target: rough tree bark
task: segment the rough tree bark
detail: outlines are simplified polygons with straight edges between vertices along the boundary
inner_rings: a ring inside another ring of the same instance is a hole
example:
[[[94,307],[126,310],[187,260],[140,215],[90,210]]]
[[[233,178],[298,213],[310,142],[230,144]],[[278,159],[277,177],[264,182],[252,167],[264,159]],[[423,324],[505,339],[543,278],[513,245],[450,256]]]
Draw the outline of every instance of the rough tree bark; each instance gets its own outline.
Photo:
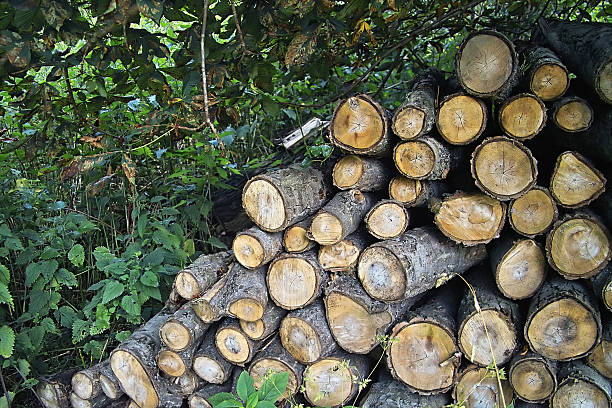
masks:
[[[424,396],[413,392],[401,382],[393,380],[394,379],[388,376],[387,377],[373,384],[368,393],[359,405],[361,408],[381,408],[390,407],[413,408],[424,408],[422,407],[437,408],[446,406],[450,401],[449,395],[445,394],[441,394]]]
[[[523,53],[524,57],[525,75],[530,91],[544,101],[551,101],[561,97],[567,91],[570,81],[569,72],[563,63],[555,53],[548,48],[537,46],[527,48]]]
[[[341,190],[355,189],[364,192],[379,190],[383,188],[387,184],[393,173],[392,168],[385,163],[385,161],[353,155],[348,155],[341,158],[334,166],[332,176],[333,184]]]
[[[597,370],[600,374],[609,379],[612,379],[612,314],[608,312],[604,312],[602,315],[602,324],[603,330],[601,342],[594,348],[592,353],[588,356],[586,361],[588,365]]]
[[[253,340],[260,340],[268,338],[271,335],[278,329],[282,320],[287,313],[287,311],[277,306],[271,302],[268,303],[261,319],[251,322],[240,320],[240,327],[247,336]]]
[[[230,251],[226,251],[208,255],[202,255],[186,268],[178,272],[174,285],[179,295],[185,299],[190,300],[201,296],[217,282],[219,278],[229,270],[230,266],[234,259]]]
[[[612,404],[612,388],[610,382],[603,377],[595,370],[585,364],[581,361],[574,361],[560,365],[558,376],[559,380],[559,386],[550,401],[550,408],[568,408],[576,406],[577,403],[583,406],[598,408],[609,408]]]
[[[70,407],[71,380],[77,369],[71,369],[66,371],[62,371],[54,375],[48,376],[40,379],[36,387],[36,392],[45,405],[45,408],[66,408]]]
[[[233,240],[232,249],[237,260],[240,264],[249,269],[254,269],[264,265],[271,261],[282,249],[282,233],[268,233],[256,227],[253,227],[245,231],[238,233]]]
[[[600,299],[603,305],[610,311],[612,311],[612,264],[608,264],[608,266],[598,273],[591,278],[591,282],[595,293]]]
[[[113,400],[117,399],[124,395],[123,389],[121,391],[119,380],[113,372],[109,364],[101,368],[100,373],[100,381],[102,390],[106,396]]]

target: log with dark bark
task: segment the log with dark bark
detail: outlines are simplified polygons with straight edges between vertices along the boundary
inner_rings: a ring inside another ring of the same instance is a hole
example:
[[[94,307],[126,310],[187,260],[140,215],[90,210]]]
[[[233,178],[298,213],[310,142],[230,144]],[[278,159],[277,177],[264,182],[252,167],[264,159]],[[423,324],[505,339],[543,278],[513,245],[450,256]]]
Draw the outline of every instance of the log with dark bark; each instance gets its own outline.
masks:
[[[171,350],[180,351],[195,347],[198,345],[202,337],[209,327],[209,324],[203,323],[192,308],[190,304],[186,304],[178,310],[160,327],[159,334],[161,339],[165,346]]]
[[[610,311],[612,311],[612,264],[609,263],[608,266],[598,273],[591,278],[591,282],[595,293],[600,299],[603,305]]]
[[[427,395],[445,393],[453,387],[461,360],[461,356],[455,335],[457,326],[455,319],[457,304],[456,288],[451,285],[446,285],[422,306],[408,313],[404,319],[394,327],[391,333],[391,337],[397,339],[391,342],[386,351],[387,363],[393,377],[403,382],[412,391]]]
[[[271,299],[280,307],[287,310],[294,310],[305,306],[311,303],[322,294],[323,289],[328,280],[328,276],[318,263],[315,251],[309,251],[301,254],[282,254],[273,261],[269,266],[266,280]]]
[[[250,362],[261,345],[261,341],[253,341],[242,331],[238,320],[233,318],[226,318],[220,323],[215,336],[215,344],[220,354],[228,361],[233,364],[243,367]]]
[[[332,176],[333,184],[341,190],[345,190],[354,189],[365,192],[379,190],[386,186],[392,174],[392,168],[385,163],[385,161],[381,160],[353,155],[348,155],[341,158],[334,166]]]
[[[404,140],[412,140],[429,133],[432,130],[435,123],[435,108],[437,97],[439,93],[439,87],[438,82],[442,81],[443,75],[440,71],[434,69],[430,69],[423,72],[416,77],[412,83],[410,90],[402,103],[393,114],[391,125],[393,132],[399,137]]]
[[[309,229],[312,222],[311,218],[304,220],[285,229],[283,236],[283,246],[286,252],[293,253],[300,253],[305,252],[313,248],[317,243],[309,237]]]
[[[586,361],[588,365],[597,370],[600,374],[609,379],[612,379],[612,314],[608,312],[602,312],[602,324],[603,330],[601,342],[594,348],[592,353],[587,357]]]
[[[465,145],[474,141],[480,137],[485,130],[488,119],[487,107],[483,101],[479,99],[464,93],[457,93],[446,96],[442,101],[436,116],[436,124],[439,134],[449,143],[455,145]]]
[[[545,126],[547,117],[545,104],[536,96],[531,94],[523,93],[514,96],[506,100],[500,108],[499,119],[500,128],[509,136],[522,141],[530,139],[536,136]]]
[[[590,163],[591,162],[577,152],[571,151],[567,151],[558,156],[556,164],[551,177],[550,186],[550,192],[557,202],[562,206],[568,208],[578,208],[587,205],[600,196],[605,190],[606,179],[603,174]]]
[[[544,101],[551,101],[561,97],[567,91],[570,81],[569,72],[563,63],[555,53],[548,48],[537,46],[533,46],[526,49],[522,54],[524,55],[525,79],[527,80],[530,91]]]
[[[104,360],[104,361],[88,368],[81,370],[74,375],[71,380],[72,388],[72,392],[76,394],[80,398],[85,400],[92,399],[102,393],[102,389],[100,379],[100,374],[102,369],[109,366],[108,360]]]
[[[543,356],[554,360],[565,361],[578,359],[589,354],[600,340],[602,330],[600,314],[597,307],[597,303],[591,291],[578,281],[570,281],[555,277],[546,282],[532,300],[530,304],[524,328],[524,336],[531,350]]]
[[[232,385],[231,381],[227,381],[222,384],[207,383],[191,395],[188,399],[188,404],[189,408],[213,408],[213,405],[209,401],[210,397],[220,393],[227,393],[232,391]]]
[[[161,348],[161,341],[159,335],[159,330],[162,325],[171,315],[170,311],[164,309],[133,333],[128,339],[123,342],[111,353],[110,360],[111,367],[125,393],[142,408],[171,407],[179,408],[182,404],[182,397],[173,392],[169,383],[160,376],[157,364],[156,357]]]
[[[521,239],[514,234],[504,234],[498,239],[489,244],[490,265],[495,277],[496,285],[503,295],[511,299],[524,299],[532,297],[539,289],[545,280],[547,273],[547,264],[544,252],[540,245],[532,239]]]
[[[585,364],[581,361],[574,361],[569,363],[561,364],[558,372],[559,384],[557,390],[551,398],[550,403],[550,408],[567,408],[574,407],[578,404],[585,407],[602,408],[609,408],[612,404],[612,390],[611,383],[602,376],[595,370]]]
[[[457,77],[460,84],[468,93],[480,97],[490,97],[501,101],[507,97],[518,82],[518,73],[519,63],[517,54],[511,41],[502,34],[489,30],[471,32],[463,41],[456,55],[455,66]]]
[[[242,204],[249,217],[262,229],[269,232],[278,232],[316,212],[327,200],[329,192],[328,186],[324,180],[321,172],[311,167],[307,168],[302,168],[298,166],[291,166],[286,168],[274,170],[264,174],[256,176],[249,180],[244,187],[242,197]]]
[[[440,231],[455,242],[470,246],[487,243],[498,237],[504,225],[506,216],[506,205],[498,200],[481,193],[469,193],[458,192],[438,202],[433,201],[430,208],[435,214],[434,221]]]
[[[330,130],[329,137],[333,144],[352,153],[364,155],[380,157],[388,155],[392,147],[393,140],[389,129],[387,112],[369,96],[361,94],[340,101],[336,107],[329,126]]]
[[[418,180],[412,179],[402,176],[395,176],[389,184],[389,194],[390,198],[400,202],[407,207],[423,207],[428,206],[431,199],[436,199],[441,200],[443,194],[450,192],[449,188],[444,182],[428,180]]]
[[[253,340],[260,340],[268,338],[271,335],[278,329],[282,320],[287,313],[285,310],[277,306],[271,302],[268,303],[261,319],[251,322],[240,320],[240,327],[247,336]]]
[[[53,375],[41,378],[36,386],[36,392],[46,408],[69,408],[70,406],[71,380],[77,369],[76,368],[60,372]]]
[[[112,400],[116,400],[125,394],[121,389],[120,384],[118,379],[111,369],[110,364],[109,364],[100,368],[100,382],[102,390],[105,394],[108,397]]]
[[[364,218],[364,222],[368,231],[376,238],[382,240],[395,238],[404,233],[408,226],[410,221],[409,213],[400,202],[393,200],[381,200],[372,206]]]
[[[226,383],[231,376],[232,372],[234,366],[221,355],[217,349],[215,343],[215,336],[213,336],[211,331],[210,335],[205,337],[204,341],[196,352],[193,359],[193,369],[196,374],[206,382],[214,384],[221,384]]]
[[[566,21],[550,18],[541,18],[538,22],[539,32],[534,36],[536,40],[544,40],[555,53],[560,57],[570,70],[574,72],[594,89],[602,100],[608,104],[612,104],[612,49],[609,45],[612,41],[612,27],[604,23],[584,23],[572,21]]]
[[[409,310],[420,297],[416,296],[392,304],[372,299],[354,277],[347,275],[341,275],[332,280],[326,289],[325,304],[325,311],[331,332],[337,343],[345,350],[352,353],[365,354],[373,350],[380,342],[381,337],[386,333],[391,326]]]
[[[269,343],[264,346],[257,354],[249,367],[248,372],[254,380],[254,386],[258,389],[262,386],[264,379],[272,373],[273,374],[285,372],[289,373],[289,377],[286,390],[279,399],[284,400],[290,398],[298,392],[303,380],[303,372],[305,367],[293,358],[282,346],[280,340],[276,337]]]
[[[401,174],[409,178],[421,180],[436,180],[445,179],[452,170],[457,168],[461,164],[464,152],[462,148],[447,145],[430,136],[424,136],[416,140],[407,141],[396,145],[394,149],[394,158],[395,166]]]
[[[566,97],[556,102],[553,106],[553,112],[551,117],[556,126],[566,132],[572,133],[585,131],[590,128],[593,122],[594,114],[593,109],[587,101],[581,98],[573,96],[575,97]]]
[[[265,279],[266,271],[263,267],[253,270],[248,270],[236,262],[229,272],[203,296],[191,302],[192,307],[199,318],[204,322],[208,323],[220,320],[222,317],[230,315],[246,321],[255,321],[261,319],[268,301],[268,296]]]
[[[508,220],[512,228],[520,234],[530,238],[533,238],[548,231],[557,219],[558,215],[558,211],[555,201],[550,193],[545,187],[535,186],[524,195],[512,201],[509,206],[508,213]]]
[[[463,370],[459,376],[453,392],[453,398],[456,403],[467,408],[478,408],[507,407],[512,401],[513,391],[507,380],[503,379],[498,380],[486,367],[479,367],[474,365],[470,365]],[[501,391],[499,385],[501,382]]]
[[[359,406],[363,408],[385,408],[389,407],[414,408],[440,408],[446,406],[450,401],[450,397],[446,394],[441,394],[424,396],[413,392],[404,384],[389,377],[387,377],[373,384],[369,391],[364,397]]]
[[[213,254],[200,256],[190,265],[177,273],[174,285],[179,295],[185,299],[190,300],[201,296],[217,282],[221,276],[225,274],[229,269],[231,264],[234,260],[231,252],[227,251]]]
[[[188,370],[181,376],[170,379],[174,390],[178,394],[185,398],[192,394],[203,385],[203,381],[192,370]]]
[[[485,139],[473,152],[471,163],[471,172],[478,188],[487,194],[501,201],[515,199],[523,195],[535,185],[538,173],[536,161],[529,149],[520,143],[506,137],[499,136]]]
[[[486,366],[494,361],[500,367],[509,361],[517,350],[520,342],[519,335],[522,322],[518,305],[514,302],[506,298],[497,290],[490,271],[486,266],[472,269],[464,278],[472,287],[467,287],[461,300],[457,314],[457,319],[459,324],[458,335],[459,346],[465,357],[474,364]]]
[[[590,213],[584,212],[569,214],[561,220],[555,223],[546,240],[546,253],[548,261],[551,267],[568,279],[588,278],[593,276],[606,267],[612,256],[612,251],[610,247],[610,233],[601,221]]]
[[[192,344],[186,348],[180,351],[177,351],[163,347],[157,356],[157,362],[160,370],[170,377],[181,377],[190,371],[193,364],[193,358],[196,351],[199,348],[201,341],[199,341]]]
[[[336,243],[357,230],[361,222],[373,203],[373,199],[371,195],[367,193],[363,193],[358,190],[340,191],[314,217],[310,228],[310,232],[314,240],[322,245],[331,245]]]
[[[90,399],[84,399],[79,397],[76,393],[72,392],[70,395],[70,403],[73,408],[99,408],[106,407],[112,402],[105,394],[101,393],[97,394]]]
[[[549,399],[555,391],[557,387],[557,382],[556,378],[557,366],[556,362],[545,358],[535,353],[528,352],[519,354],[512,361],[508,373],[508,379],[517,396],[523,401],[535,403],[542,403]]]
[[[265,232],[255,226],[249,229],[236,234],[232,244],[232,249],[237,260],[240,264],[249,269],[254,269],[264,265],[271,261],[282,249],[282,232],[272,233]]]
[[[370,366],[369,360],[365,356],[353,355],[342,352],[338,352],[328,357],[308,366],[304,375],[309,379],[305,384],[305,390],[304,394],[306,398],[311,404],[319,406],[335,406],[344,405],[357,394],[359,387],[359,382],[364,380],[367,376]]]
[[[332,272],[350,272],[354,270],[357,264],[360,253],[371,243],[372,239],[366,232],[360,229],[346,237],[337,243],[332,245],[321,246],[318,253],[318,259],[319,263],[324,270]]]
[[[474,265],[482,261],[486,256],[486,250],[484,245],[469,247],[459,245],[446,238],[432,226],[411,229],[395,239],[378,242],[365,249],[361,254],[357,270],[359,279],[370,296],[381,301],[398,301],[416,296],[434,287],[440,279],[449,278],[454,274],[461,274]]]

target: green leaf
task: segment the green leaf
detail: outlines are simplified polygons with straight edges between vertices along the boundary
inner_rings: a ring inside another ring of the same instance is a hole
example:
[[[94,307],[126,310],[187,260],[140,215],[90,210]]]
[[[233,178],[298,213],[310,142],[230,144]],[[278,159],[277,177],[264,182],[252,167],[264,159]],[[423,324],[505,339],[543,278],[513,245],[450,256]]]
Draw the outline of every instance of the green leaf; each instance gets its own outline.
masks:
[[[152,19],[158,24],[160,23],[161,17],[163,13],[164,7],[164,1],[156,0],[137,0],[138,8],[141,14]]]
[[[253,392],[253,393],[249,395],[247,400],[246,407],[247,408],[256,408],[257,404],[259,400],[259,397],[257,392]]]
[[[61,306],[55,314],[57,320],[59,320],[61,326],[68,328],[71,328],[77,318],[77,314],[71,307],[67,306]]]
[[[25,278],[25,285],[28,287],[32,285],[40,275],[42,273],[42,269],[40,263],[31,263],[26,267]]]
[[[257,408],[276,408],[275,404],[269,401],[259,401],[256,407]]]
[[[25,377],[27,377],[31,371],[31,366],[29,362],[27,360],[23,359],[18,359],[17,363],[20,373],[21,374]]]
[[[224,401],[229,400],[234,400],[236,399],[234,395],[230,393],[225,392],[221,392],[209,397],[208,401],[213,407],[217,407],[217,405]]]
[[[100,334],[110,328],[110,319],[111,315],[108,309],[102,304],[98,304],[96,308],[96,319],[90,328],[90,334],[93,336]]]
[[[46,247],[43,252],[40,256],[41,259],[46,260],[58,257],[59,253],[57,249],[52,247]]]
[[[124,285],[119,282],[114,280],[110,280],[105,286],[102,299],[102,303],[105,304],[116,298],[122,294],[124,290]]]
[[[150,270],[146,270],[142,276],[140,278],[141,283],[146,286],[153,287],[158,287],[159,285],[158,277],[155,273]]]
[[[5,283],[3,284],[8,285],[10,281],[10,271],[7,267],[0,263],[0,283]]]
[[[76,266],[82,266],[84,262],[85,256],[84,251],[84,247],[80,244],[75,244],[70,250],[68,253],[68,258],[73,265]]]
[[[239,408],[243,407],[243,404],[238,400],[234,397],[233,401],[229,399],[223,401],[217,405],[213,406],[213,408]]]
[[[193,239],[187,239],[183,244],[183,251],[189,256],[191,256],[195,254],[195,244]]]
[[[12,329],[8,326],[4,325],[5,326],[0,327],[0,355],[6,358],[10,358],[12,355],[15,342],[15,335]]]
[[[7,249],[17,251],[21,251],[25,250],[19,238],[14,237],[10,237],[5,239],[5,244],[4,244]]]
[[[267,379],[262,385],[259,390],[260,398],[263,401],[268,401],[274,403],[282,394],[285,390],[287,385],[289,373],[287,371],[282,373],[274,374],[271,378]]]
[[[14,309],[14,304],[12,296],[6,284],[2,283],[0,283],[0,304],[8,304],[10,309]]]
[[[121,302],[121,306],[129,315],[136,316],[140,316],[141,312],[141,306],[136,297],[132,295],[127,295],[122,298]]]
[[[0,397],[0,408],[8,408],[8,404],[7,397],[6,395],[2,395],[4,396]],[[14,400],[15,393],[11,391],[8,391],[8,392],[11,402],[15,401]]]
[[[211,236],[207,241],[208,243],[214,247],[221,249],[227,249],[227,246],[221,241],[217,238],[213,236]]]
[[[60,268],[55,275],[55,277],[58,283],[67,287],[70,288],[74,287],[78,285],[78,281],[73,273],[64,268]]]
[[[242,371],[238,379],[236,387],[236,391],[239,397],[242,401],[246,402],[249,396],[255,391],[254,384],[254,379],[249,375],[247,371]]]
[[[83,340],[89,332],[89,322],[81,319],[74,320],[72,327],[72,338],[73,344]]]

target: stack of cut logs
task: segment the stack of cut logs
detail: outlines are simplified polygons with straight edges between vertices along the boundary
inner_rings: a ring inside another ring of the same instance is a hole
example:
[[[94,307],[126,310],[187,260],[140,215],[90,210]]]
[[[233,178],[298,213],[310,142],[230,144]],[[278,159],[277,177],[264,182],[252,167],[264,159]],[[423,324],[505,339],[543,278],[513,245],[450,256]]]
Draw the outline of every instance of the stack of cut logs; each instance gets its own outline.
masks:
[[[612,146],[612,26],[545,20],[533,38],[539,43],[514,44],[496,31],[470,33],[457,51],[455,79],[447,79],[434,68],[416,76],[403,103],[391,115],[369,96],[357,95],[339,102],[330,123],[330,141],[350,154],[339,158],[331,172],[294,166],[276,169],[250,179],[243,188],[242,205],[255,226],[236,234],[231,251],[202,256],[176,276],[173,291],[165,307],[113,351],[107,360],[72,375],[70,384],[60,376],[42,381],[37,391],[48,407],[180,407],[186,399],[191,408],[209,407],[208,398],[215,393],[233,391],[237,372],[246,369],[258,385],[270,372],[289,372],[289,383],[283,399],[318,406],[359,405],[363,407],[441,407],[453,400],[468,407],[535,406],[547,401],[551,407],[611,407],[612,347],[612,275],[610,234],[599,215],[609,217],[610,201],[595,200],[604,192],[606,180],[602,173],[612,161],[606,150]],[[600,143],[590,162],[590,145]],[[568,68],[577,75],[573,89]],[[564,96],[568,90],[581,96]],[[494,367],[505,370],[497,377]]]

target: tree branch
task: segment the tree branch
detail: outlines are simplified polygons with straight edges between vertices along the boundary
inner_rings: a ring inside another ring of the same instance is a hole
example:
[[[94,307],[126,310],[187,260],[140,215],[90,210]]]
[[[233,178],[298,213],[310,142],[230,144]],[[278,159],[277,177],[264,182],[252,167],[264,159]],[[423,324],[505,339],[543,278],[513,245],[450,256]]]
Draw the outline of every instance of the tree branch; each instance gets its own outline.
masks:
[[[246,44],[245,44],[242,32],[239,22],[235,5],[234,0],[229,0],[229,1],[231,5],[233,16],[238,36],[243,52],[243,57],[246,55],[253,54],[251,51],[246,48]]]

